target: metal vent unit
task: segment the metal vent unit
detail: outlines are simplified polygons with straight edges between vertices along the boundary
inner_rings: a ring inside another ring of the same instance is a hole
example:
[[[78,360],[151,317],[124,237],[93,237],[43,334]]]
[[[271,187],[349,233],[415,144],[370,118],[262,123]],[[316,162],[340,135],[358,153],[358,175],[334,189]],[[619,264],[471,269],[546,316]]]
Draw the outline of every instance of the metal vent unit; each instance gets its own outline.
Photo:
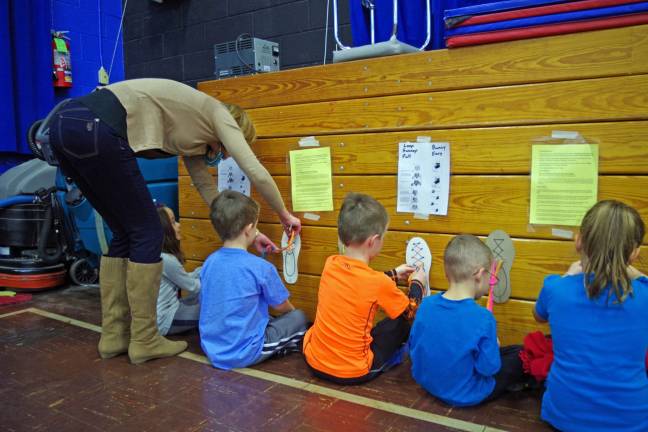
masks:
[[[237,39],[238,40],[226,42],[214,45],[215,75],[220,79],[235,76],[247,75],[262,72],[269,72],[280,70],[279,52],[279,47],[278,43],[256,38]]]

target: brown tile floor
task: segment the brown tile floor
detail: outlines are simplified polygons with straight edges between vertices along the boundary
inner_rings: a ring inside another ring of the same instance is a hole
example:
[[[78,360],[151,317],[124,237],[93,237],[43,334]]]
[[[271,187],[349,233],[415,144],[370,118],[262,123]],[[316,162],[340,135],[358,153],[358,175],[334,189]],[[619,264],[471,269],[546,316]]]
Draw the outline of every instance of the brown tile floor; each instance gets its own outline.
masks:
[[[273,431],[450,431],[455,429],[437,424],[388,411],[234,372],[224,372],[198,362],[182,358],[157,360],[137,366],[130,365],[125,356],[102,362],[96,354],[97,332],[31,313],[23,313],[0,319],[0,404],[0,429],[4,431],[45,430],[68,431],[159,431]],[[508,396],[480,407],[464,409],[450,408],[426,394],[411,378],[407,364],[398,367],[370,383],[360,386],[344,387],[330,384],[312,377],[300,356],[293,355],[259,364],[255,369],[355,395],[472,423],[476,430],[485,430],[484,426],[513,431],[549,431],[538,418],[540,403],[538,393],[526,392]],[[100,309],[98,289],[73,287],[34,295],[33,300],[26,304],[0,307],[0,315],[33,307],[92,324],[100,325]],[[193,332],[177,337],[189,341],[191,352],[202,355],[197,333]]]

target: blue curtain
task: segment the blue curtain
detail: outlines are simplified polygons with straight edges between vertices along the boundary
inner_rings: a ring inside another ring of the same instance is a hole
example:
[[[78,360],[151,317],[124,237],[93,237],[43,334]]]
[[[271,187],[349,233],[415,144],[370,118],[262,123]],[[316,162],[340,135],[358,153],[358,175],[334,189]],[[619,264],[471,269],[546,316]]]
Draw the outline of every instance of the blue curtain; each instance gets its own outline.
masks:
[[[46,0],[0,0],[0,153],[6,157],[12,154],[30,154],[26,139],[26,133],[32,122],[46,115],[54,103],[54,91],[52,85],[52,60],[50,28],[51,24],[50,2]]]
[[[397,38],[401,41],[416,47],[420,47],[426,39],[426,0],[398,0],[398,21]],[[362,0],[349,0],[353,46],[359,46],[371,44],[371,29],[369,9],[362,6]],[[372,0],[375,7],[374,12],[375,41],[380,42],[388,40],[392,33],[393,21],[393,0]],[[432,4],[434,0],[427,0]],[[427,49],[431,47],[431,41]]]

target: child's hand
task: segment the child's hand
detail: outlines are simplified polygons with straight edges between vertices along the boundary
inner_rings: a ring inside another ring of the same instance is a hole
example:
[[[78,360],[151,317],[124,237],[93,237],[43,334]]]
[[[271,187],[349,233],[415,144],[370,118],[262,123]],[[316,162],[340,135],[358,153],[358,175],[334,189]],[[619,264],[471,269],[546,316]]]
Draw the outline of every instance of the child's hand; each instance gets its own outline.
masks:
[[[408,277],[416,270],[416,268],[408,265],[407,264],[403,264],[395,268],[397,275],[398,279],[401,281],[407,281]]]
[[[253,243],[256,250],[260,253],[266,253],[271,252],[278,247],[265,235],[259,232],[255,238]]]
[[[427,281],[427,275],[424,270],[423,266],[421,266],[415,270],[411,275],[411,280],[416,280],[425,286]]]
[[[564,276],[568,276],[575,275],[583,273],[583,269],[582,266],[581,261],[577,261],[573,263],[572,263],[567,271]]]

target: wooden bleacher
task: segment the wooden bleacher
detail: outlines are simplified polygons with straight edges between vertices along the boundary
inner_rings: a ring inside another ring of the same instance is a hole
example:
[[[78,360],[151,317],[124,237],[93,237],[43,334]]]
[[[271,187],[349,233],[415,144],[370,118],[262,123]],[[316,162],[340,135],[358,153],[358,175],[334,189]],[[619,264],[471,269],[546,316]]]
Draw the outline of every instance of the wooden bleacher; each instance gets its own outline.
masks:
[[[416,235],[427,240],[433,253],[432,288],[447,288],[442,262],[443,249],[455,233],[471,233],[484,237],[497,228],[509,232],[517,252],[511,275],[512,293],[510,302],[494,306],[502,344],[519,343],[527,332],[547,328],[534,323],[531,310],[546,275],[563,272],[576,257],[573,242],[552,236],[551,228],[528,225],[531,143],[537,138],[550,135],[553,130],[577,131],[600,148],[599,199],[616,198],[636,207],[648,223],[648,25],[457,49],[435,51],[292,70],[226,80],[199,83],[199,89],[223,101],[236,103],[247,109],[256,126],[259,139],[252,149],[277,182],[287,205],[291,209],[288,151],[299,149],[298,139],[314,134],[322,146],[331,146],[335,212],[321,212],[318,222],[302,218],[303,228],[298,283],[289,286],[294,304],[314,317],[319,279],[326,257],[337,252],[336,218],[343,196],[352,191],[367,193],[381,200],[392,218],[383,251],[371,265],[377,269],[387,269],[404,262],[406,241]],[[423,135],[451,143],[451,177],[449,215],[422,220],[396,212],[397,143]],[[190,269],[198,265],[221,244],[208,219],[208,211],[180,162],[179,197],[184,239],[183,244]],[[262,203],[259,228],[277,243],[282,236],[277,217],[253,190],[253,197]],[[281,270],[281,257],[271,257]],[[645,272],[648,266],[638,265]]]

